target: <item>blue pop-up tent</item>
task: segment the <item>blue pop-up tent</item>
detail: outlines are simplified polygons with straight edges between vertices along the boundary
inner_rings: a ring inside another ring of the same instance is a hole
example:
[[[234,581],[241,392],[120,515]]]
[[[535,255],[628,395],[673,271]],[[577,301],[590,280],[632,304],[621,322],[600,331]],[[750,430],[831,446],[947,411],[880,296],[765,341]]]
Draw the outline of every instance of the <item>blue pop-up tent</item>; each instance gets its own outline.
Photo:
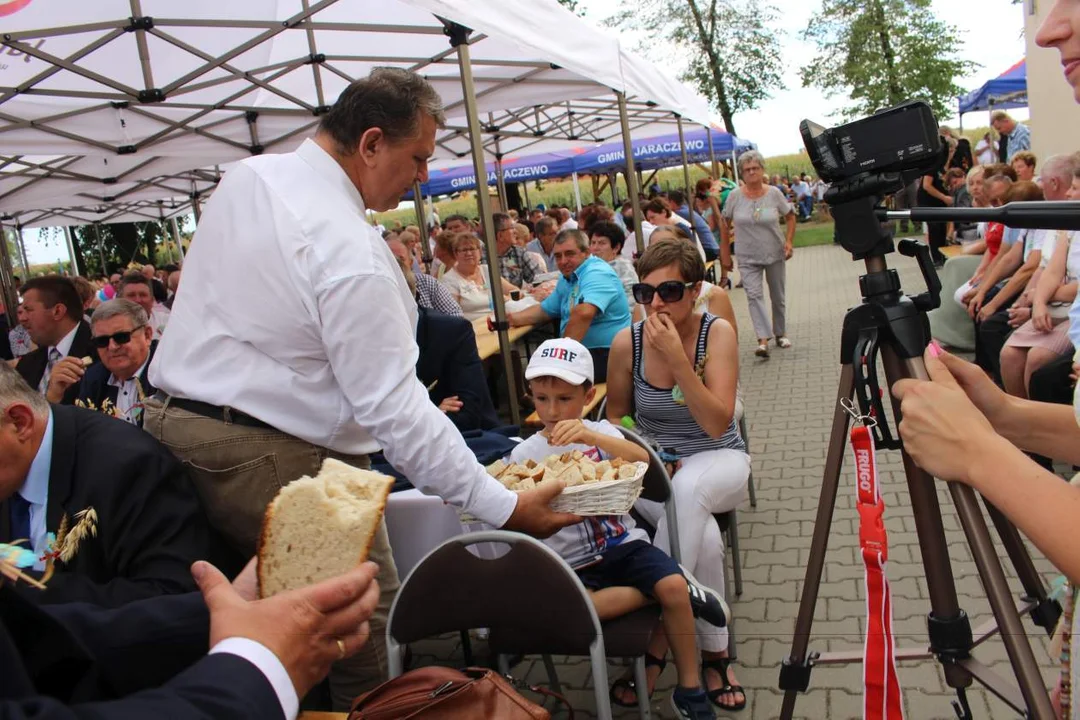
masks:
[[[999,76],[987,82],[983,86],[960,98],[959,109],[961,116],[969,112],[1027,107],[1026,60],[1021,60]]]
[[[509,156],[502,162],[505,182],[513,182],[568,177],[574,174],[602,174],[625,171],[624,149],[621,141],[549,153],[519,157]],[[639,169],[648,170],[682,164],[682,158],[678,133],[632,141],[635,164]],[[429,197],[473,189],[477,186],[472,164],[431,170],[428,182],[422,186],[423,194]],[[756,148],[754,144],[713,128],[713,148],[717,159],[727,159],[734,153]],[[693,164],[710,161],[708,138],[704,127],[684,133],[688,161]],[[495,163],[487,163],[488,186],[497,185]],[[411,193],[404,199],[411,199]]]

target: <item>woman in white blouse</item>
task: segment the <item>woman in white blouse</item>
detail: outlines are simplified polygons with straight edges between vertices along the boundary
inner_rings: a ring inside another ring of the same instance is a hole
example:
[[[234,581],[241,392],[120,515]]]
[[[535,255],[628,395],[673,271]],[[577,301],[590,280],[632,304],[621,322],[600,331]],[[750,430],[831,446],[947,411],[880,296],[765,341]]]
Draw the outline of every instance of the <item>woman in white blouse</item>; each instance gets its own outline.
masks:
[[[453,245],[455,261],[454,267],[446,272],[440,280],[461,307],[465,318],[471,320],[483,317],[490,313],[492,302],[487,266],[481,264],[481,245],[479,239],[471,233],[461,233],[454,240]],[[501,290],[504,296],[517,289],[504,278],[500,278],[502,286]]]

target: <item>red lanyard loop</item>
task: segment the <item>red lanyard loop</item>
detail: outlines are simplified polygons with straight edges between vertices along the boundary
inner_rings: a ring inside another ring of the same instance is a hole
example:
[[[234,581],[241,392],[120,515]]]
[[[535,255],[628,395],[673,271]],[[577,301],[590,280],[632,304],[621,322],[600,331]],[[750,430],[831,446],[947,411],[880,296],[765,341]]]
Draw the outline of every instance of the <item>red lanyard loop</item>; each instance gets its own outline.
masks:
[[[864,720],[903,720],[901,690],[897,674],[893,633],[891,593],[886,573],[888,553],[887,535],[883,520],[884,506],[878,483],[874,441],[870,428],[874,420],[861,417],[848,402],[843,405],[856,420],[851,432],[851,440],[856,478],[856,505],[860,519],[859,536],[861,555],[864,563],[867,606],[867,629],[864,648]]]

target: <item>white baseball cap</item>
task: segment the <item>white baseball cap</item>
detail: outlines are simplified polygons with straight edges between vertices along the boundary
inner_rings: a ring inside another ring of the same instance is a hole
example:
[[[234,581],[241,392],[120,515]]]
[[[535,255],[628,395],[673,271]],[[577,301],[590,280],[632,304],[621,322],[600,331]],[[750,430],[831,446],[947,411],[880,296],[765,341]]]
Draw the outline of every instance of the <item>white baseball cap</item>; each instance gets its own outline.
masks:
[[[591,383],[594,381],[594,369],[592,357],[588,349],[578,341],[566,337],[548,340],[541,344],[531,357],[525,372],[525,379],[530,380],[540,377],[557,377],[573,385],[580,385],[587,381]]]

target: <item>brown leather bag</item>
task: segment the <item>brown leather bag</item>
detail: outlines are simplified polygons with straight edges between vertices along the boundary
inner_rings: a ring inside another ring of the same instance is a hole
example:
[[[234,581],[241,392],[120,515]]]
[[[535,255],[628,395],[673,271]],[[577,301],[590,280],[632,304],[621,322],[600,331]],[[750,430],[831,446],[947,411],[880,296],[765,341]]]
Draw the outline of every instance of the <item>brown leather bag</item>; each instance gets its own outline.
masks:
[[[497,718],[501,720],[551,720],[548,711],[519,694],[507,680],[494,671],[484,668],[467,668],[461,671],[443,667],[426,667],[410,671],[379,686],[355,700],[347,720],[435,719],[444,720],[474,720],[482,718]],[[555,697],[565,704],[569,710],[569,718],[573,720],[573,710],[564,698],[547,690],[531,687],[530,690]]]

